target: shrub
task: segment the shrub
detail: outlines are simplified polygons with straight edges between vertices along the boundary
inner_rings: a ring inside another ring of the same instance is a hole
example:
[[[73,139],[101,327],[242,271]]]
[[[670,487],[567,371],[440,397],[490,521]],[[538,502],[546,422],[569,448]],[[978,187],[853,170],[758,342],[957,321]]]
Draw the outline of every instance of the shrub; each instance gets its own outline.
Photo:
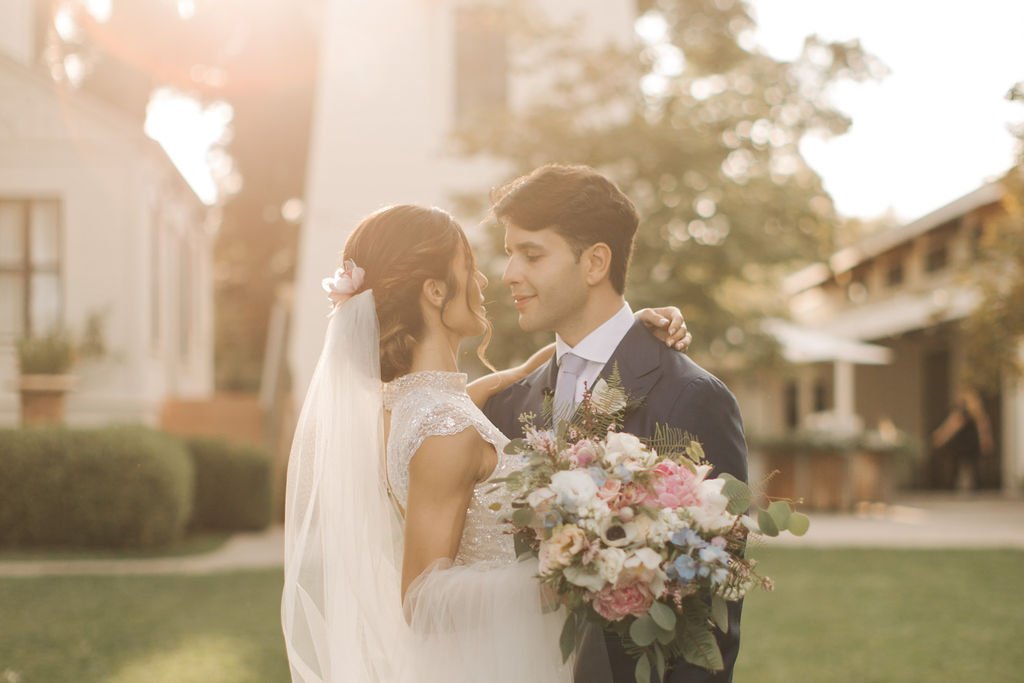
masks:
[[[74,362],[75,355],[73,346],[69,338],[63,333],[55,332],[43,337],[22,339],[18,343],[18,359],[19,369],[22,374],[63,374],[69,371]]]
[[[193,467],[185,446],[173,438],[142,426],[118,426],[98,429],[75,429],[56,427],[0,430],[0,545],[66,545],[84,547],[153,547],[180,539],[191,513],[193,497]]]
[[[270,524],[272,513],[272,463],[269,454],[260,449],[232,444],[220,439],[204,438],[190,438],[185,441],[192,456],[195,472],[195,503],[190,528],[213,531],[256,530],[265,528]]]

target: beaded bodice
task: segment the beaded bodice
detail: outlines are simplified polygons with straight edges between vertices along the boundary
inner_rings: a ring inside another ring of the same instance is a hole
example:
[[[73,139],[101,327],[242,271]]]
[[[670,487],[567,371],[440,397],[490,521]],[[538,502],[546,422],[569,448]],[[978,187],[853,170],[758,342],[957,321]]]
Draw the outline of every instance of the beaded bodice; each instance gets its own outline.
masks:
[[[388,383],[384,389],[384,407],[391,412],[390,431],[387,448],[387,473],[392,490],[400,505],[405,507],[409,488],[409,462],[427,437],[453,435],[472,427],[496,449],[498,461],[496,469],[487,479],[477,484],[467,514],[463,534],[455,564],[469,564],[480,562],[510,562],[515,560],[513,542],[500,518],[508,512],[508,497],[503,488],[490,480],[505,476],[515,468],[515,457],[502,452],[508,440],[484,415],[466,393],[466,375],[462,373],[432,371],[411,373]]]

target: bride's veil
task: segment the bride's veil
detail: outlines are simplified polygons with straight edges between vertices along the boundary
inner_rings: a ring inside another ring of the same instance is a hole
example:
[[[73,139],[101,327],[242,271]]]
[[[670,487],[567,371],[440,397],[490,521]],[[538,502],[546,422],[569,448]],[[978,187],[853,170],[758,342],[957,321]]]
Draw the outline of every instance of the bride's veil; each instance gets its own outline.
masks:
[[[298,421],[288,464],[285,525],[285,572],[282,602],[282,622],[293,683],[373,682],[394,679],[405,626],[400,600],[401,524],[387,496],[383,482],[384,444],[379,355],[379,332],[372,291],[364,291],[336,307],[330,315],[324,346],[315,370]]]

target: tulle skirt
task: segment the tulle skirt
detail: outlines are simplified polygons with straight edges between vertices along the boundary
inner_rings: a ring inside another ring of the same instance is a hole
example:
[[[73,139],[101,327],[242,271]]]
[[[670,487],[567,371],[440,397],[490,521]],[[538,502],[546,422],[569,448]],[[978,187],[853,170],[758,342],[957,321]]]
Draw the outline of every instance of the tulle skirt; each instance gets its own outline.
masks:
[[[481,681],[488,683],[569,683],[572,679],[571,661],[563,665],[559,648],[559,637],[566,613],[562,610],[545,613],[536,576],[536,563],[535,559],[504,564],[484,563],[451,566],[448,562],[438,563],[418,577],[406,593],[405,608],[410,627],[404,660],[399,679],[403,683],[456,683]]]

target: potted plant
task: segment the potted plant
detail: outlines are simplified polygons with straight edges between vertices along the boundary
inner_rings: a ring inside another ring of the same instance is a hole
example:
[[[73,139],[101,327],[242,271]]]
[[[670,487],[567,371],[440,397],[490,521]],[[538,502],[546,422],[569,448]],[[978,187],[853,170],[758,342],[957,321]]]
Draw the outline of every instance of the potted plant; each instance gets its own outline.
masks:
[[[63,423],[65,412],[65,395],[73,387],[74,377],[69,374],[75,359],[75,347],[65,333],[53,332],[43,337],[25,338],[18,342],[18,359],[20,375],[21,418],[24,425]]]

